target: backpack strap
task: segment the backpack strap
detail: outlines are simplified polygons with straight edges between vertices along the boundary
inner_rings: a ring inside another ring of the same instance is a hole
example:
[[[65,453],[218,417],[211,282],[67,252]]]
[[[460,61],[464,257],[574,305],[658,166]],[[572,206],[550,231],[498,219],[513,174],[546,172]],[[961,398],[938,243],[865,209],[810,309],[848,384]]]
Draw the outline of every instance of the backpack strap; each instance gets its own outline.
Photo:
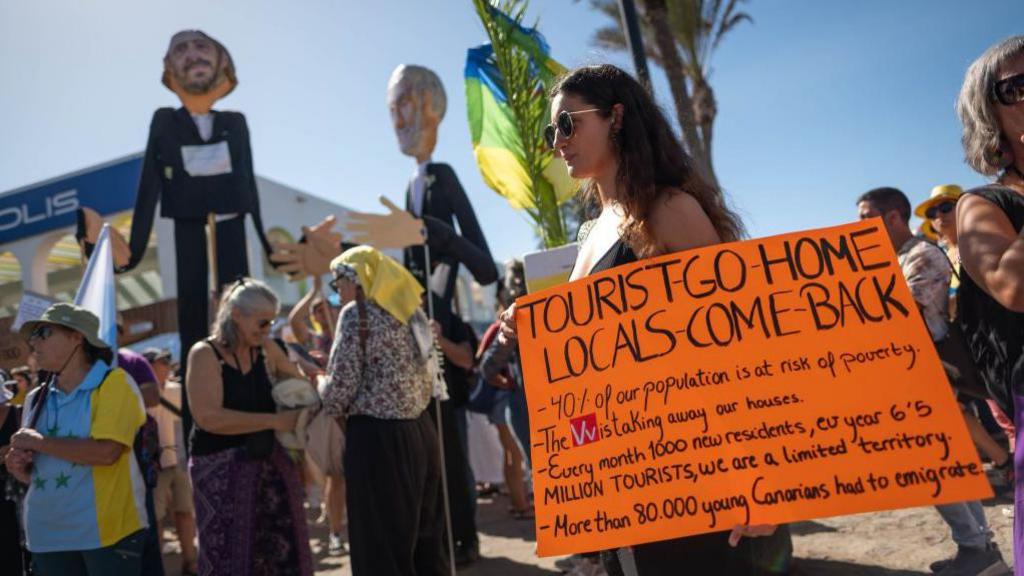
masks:
[[[35,429],[41,414],[41,409],[45,402],[51,387],[56,376],[51,375],[47,382],[40,387],[39,391],[34,397],[29,408],[31,411],[27,425],[28,428]]]

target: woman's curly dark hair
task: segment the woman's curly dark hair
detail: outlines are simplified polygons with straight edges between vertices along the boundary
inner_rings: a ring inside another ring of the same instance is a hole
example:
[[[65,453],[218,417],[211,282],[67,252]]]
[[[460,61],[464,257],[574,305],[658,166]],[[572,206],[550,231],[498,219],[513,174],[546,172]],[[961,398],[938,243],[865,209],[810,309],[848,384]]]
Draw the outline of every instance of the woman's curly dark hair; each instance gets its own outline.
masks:
[[[726,205],[720,192],[701,178],[661,110],[642,86],[631,75],[616,67],[608,64],[580,68],[564,76],[552,87],[550,95],[570,94],[578,97],[599,110],[598,114],[605,118],[611,116],[614,104],[622,104],[624,109],[619,130],[615,135],[615,146],[619,160],[618,179],[620,194],[618,200],[627,216],[620,233],[625,242],[642,258],[655,254],[657,243],[651,232],[648,219],[655,201],[662,198],[668,189],[677,188],[694,197],[707,215],[721,240],[726,242],[740,239],[744,234],[742,222]],[[582,188],[585,203],[596,200],[597,188],[595,182],[587,181]]]

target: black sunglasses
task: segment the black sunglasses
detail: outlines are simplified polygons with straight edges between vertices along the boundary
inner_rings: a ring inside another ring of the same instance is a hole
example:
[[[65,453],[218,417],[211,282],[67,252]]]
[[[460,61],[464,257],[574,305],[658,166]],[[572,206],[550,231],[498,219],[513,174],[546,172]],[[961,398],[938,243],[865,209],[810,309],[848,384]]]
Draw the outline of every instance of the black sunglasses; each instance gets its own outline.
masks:
[[[934,219],[940,214],[946,214],[954,210],[957,202],[950,201],[946,201],[929,207],[925,212],[925,216],[929,219]]]
[[[52,325],[44,324],[35,328],[30,334],[27,341],[46,341],[54,332]]]
[[[580,114],[600,111],[599,107],[598,108],[574,111],[563,111],[558,114],[555,124],[548,124],[544,130],[544,136],[545,142],[549,148],[554,149],[554,142],[558,133],[561,133],[564,138],[571,139],[574,133],[574,126],[572,118],[575,114]]]
[[[1024,74],[1019,74],[997,81],[993,86],[993,93],[995,98],[1002,104],[1006,106],[1011,106],[1024,101]]]

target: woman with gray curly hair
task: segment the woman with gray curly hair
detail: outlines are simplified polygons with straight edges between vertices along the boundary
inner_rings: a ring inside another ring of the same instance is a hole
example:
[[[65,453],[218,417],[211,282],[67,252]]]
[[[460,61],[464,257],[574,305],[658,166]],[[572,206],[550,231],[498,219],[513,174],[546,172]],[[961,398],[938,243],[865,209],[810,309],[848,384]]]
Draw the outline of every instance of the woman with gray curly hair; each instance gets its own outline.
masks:
[[[962,275],[959,293],[959,316],[973,356],[993,397],[1007,414],[1013,414],[1017,447],[1024,441],[1024,286],[1024,124],[1024,36],[1015,36],[992,46],[968,68],[956,108],[963,126],[963,142],[967,163],[979,173],[994,178],[994,183],[968,191],[957,205],[957,217]],[[1024,452],[1019,449],[1015,456],[1015,497],[1014,542],[1015,574],[1024,575]]]
[[[196,343],[189,353],[186,387],[195,425],[192,431],[190,468],[199,540],[199,574],[270,574],[311,576],[313,571],[298,468],[275,437],[275,431],[295,431],[300,409],[278,412],[271,391],[271,380],[302,377],[281,348],[269,339],[270,328],[279,311],[278,297],[264,283],[246,277],[225,288],[209,338]]]

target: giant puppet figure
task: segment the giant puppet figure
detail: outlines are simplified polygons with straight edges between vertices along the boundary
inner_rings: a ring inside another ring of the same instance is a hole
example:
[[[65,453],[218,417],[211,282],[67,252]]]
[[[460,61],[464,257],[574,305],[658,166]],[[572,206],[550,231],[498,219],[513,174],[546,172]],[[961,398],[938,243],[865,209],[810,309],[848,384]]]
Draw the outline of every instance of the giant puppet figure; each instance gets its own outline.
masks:
[[[453,303],[459,266],[464,265],[479,284],[489,284],[497,280],[497,270],[472,206],[453,169],[447,164],[432,161],[438,130],[446,110],[446,94],[436,73],[422,66],[400,65],[390,76],[387,93],[391,117],[402,153],[415,159],[416,169],[405,192],[405,211],[383,198],[389,214],[348,213],[344,241],[382,248],[404,249],[404,264],[425,287],[432,298],[425,305],[439,325],[442,336],[457,343],[466,342],[466,325],[458,319]],[[473,498],[467,455],[458,437],[457,419],[466,417],[459,407],[460,388],[468,396],[465,384],[454,380],[465,379],[450,363],[446,363],[446,379],[451,400],[442,403],[442,430],[453,539],[457,564],[472,562],[478,554]],[[283,271],[299,274],[326,274],[329,258],[339,253],[341,236],[331,231],[335,219],[330,217],[314,227],[304,229],[306,243],[280,245],[281,251],[273,257]]]
[[[425,244],[404,247],[404,264],[427,289],[431,299],[429,310],[440,325],[441,336],[457,344],[468,344],[474,341],[452,307],[459,265],[464,265],[480,284],[488,284],[497,279],[497,270],[472,206],[454,171],[449,165],[432,161],[438,130],[446,109],[446,95],[439,78],[432,70],[419,66],[401,65],[392,73],[388,87],[388,105],[401,152],[415,159],[417,166],[406,191],[405,205],[407,213],[423,220]],[[452,535],[456,564],[464,565],[475,560],[479,553],[475,519],[475,508],[467,453],[457,431],[465,426],[464,404],[468,401],[467,374],[449,362],[445,370],[450,400],[442,403],[440,414]],[[374,223],[371,231],[387,229]]]
[[[211,251],[215,264],[214,277],[221,286],[249,273],[245,236],[245,215],[249,214],[265,251],[270,254],[270,245],[263,231],[247,124],[242,113],[212,110],[214,103],[231,92],[237,84],[233,61],[224,46],[201,31],[191,30],[174,34],[164,59],[163,84],[178,96],[182,104],[180,108],[160,108],[153,114],[142,168],[127,250],[116,252],[115,264],[119,272],[130,270],[139,264],[145,253],[159,201],[161,216],[173,219],[177,275],[178,321],[183,358],[193,344],[207,335],[210,294],[210,259],[207,243],[208,230],[216,237]],[[87,247],[98,228],[95,222],[99,216],[86,211],[79,227],[85,230]],[[123,246],[123,241],[115,240],[114,247]]]

